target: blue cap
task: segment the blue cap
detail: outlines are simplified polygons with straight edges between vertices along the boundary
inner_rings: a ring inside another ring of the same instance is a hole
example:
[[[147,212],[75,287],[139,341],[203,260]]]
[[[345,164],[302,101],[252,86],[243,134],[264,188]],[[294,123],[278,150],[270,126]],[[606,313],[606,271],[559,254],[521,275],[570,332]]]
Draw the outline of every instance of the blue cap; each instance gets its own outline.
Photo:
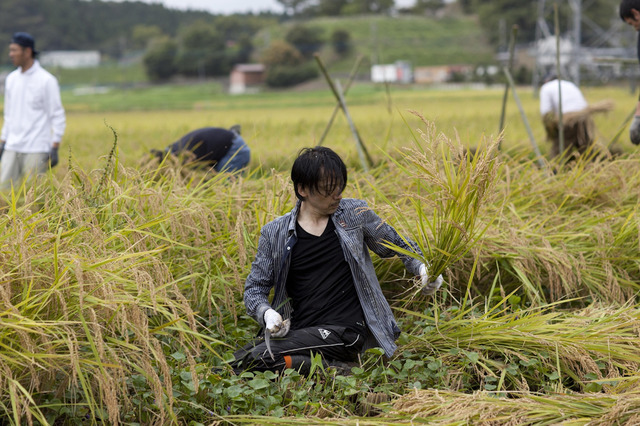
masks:
[[[35,49],[35,41],[33,37],[29,33],[23,32],[17,32],[13,34],[11,43],[17,44],[23,47],[28,47],[32,49],[34,56],[38,53]]]

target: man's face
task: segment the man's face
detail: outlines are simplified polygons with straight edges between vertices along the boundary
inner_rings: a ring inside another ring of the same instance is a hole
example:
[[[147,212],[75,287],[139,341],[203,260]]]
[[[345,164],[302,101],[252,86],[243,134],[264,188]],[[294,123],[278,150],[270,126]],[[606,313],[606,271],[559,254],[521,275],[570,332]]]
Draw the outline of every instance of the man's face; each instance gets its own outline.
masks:
[[[21,67],[29,61],[30,57],[30,48],[25,48],[15,43],[11,43],[9,46],[9,56],[12,61],[13,65],[17,67]]]
[[[312,191],[307,188],[299,188],[299,193],[304,197],[304,201],[307,205],[320,214],[328,216],[336,212],[342,198],[342,194],[343,190],[340,186],[336,187],[330,194],[328,188],[330,187],[329,182],[324,182],[319,185],[318,191]]]
[[[624,19],[627,24],[633,27],[636,31],[640,31],[640,13],[639,11],[635,9],[631,9],[632,15],[632,17],[628,17]]]

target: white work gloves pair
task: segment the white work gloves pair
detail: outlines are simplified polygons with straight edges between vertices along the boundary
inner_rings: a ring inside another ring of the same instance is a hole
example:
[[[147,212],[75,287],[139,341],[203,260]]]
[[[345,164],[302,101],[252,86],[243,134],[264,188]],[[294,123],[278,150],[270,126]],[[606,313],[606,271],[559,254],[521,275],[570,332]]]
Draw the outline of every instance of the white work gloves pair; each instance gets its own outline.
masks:
[[[430,282],[430,278],[428,274],[427,266],[425,264],[421,264],[419,269],[421,280],[422,285],[421,292],[425,295],[431,295],[435,293],[441,286],[444,280],[442,275],[440,274],[434,281]]]
[[[264,315],[265,328],[270,332],[272,337],[283,337],[289,332],[290,326],[290,321],[286,320],[283,320],[282,316],[278,312],[273,309],[268,309]]]
[[[630,127],[630,131],[629,133],[631,142],[635,145],[639,145],[640,143],[640,115],[635,115]]]

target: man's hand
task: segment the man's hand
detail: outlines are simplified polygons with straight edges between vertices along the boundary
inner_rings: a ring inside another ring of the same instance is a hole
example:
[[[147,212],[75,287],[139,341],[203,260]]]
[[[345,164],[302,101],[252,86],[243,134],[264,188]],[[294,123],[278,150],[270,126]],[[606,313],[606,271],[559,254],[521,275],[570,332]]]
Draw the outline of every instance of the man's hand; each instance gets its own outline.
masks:
[[[50,167],[54,167],[58,164],[59,160],[58,155],[58,147],[52,147],[49,155],[49,159]]]
[[[264,313],[265,328],[270,332],[272,337],[283,337],[289,332],[290,326],[290,321],[283,321],[282,316],[278,312],[273,309],[269,309]]]
[[[1,159],[4,149],[4,147],[5,143],[3,142],[1,143],[0,144],[0,159]]]
[[[422,287],[421,292],[425,295],[431,295],[435,293],[441,286],[444,280],[441,274],[434,281],[430,282],[428,273],[427,268],[425,264],[421,264],[420,268],[420,272]]]
[[[631,124],[629,133],[631,142],[635,145],[639,145],[640,143],[640,116],[636,115],[633,120]]]

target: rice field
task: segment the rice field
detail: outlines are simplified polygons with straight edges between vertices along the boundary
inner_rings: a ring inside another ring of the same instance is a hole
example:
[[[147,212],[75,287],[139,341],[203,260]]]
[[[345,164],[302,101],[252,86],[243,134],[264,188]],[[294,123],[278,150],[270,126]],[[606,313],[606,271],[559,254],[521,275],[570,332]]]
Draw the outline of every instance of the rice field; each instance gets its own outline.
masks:
[[[359,424],[572,424],[634,424],[640,422],[640,314],[637,295],[640,288],[640,156],[623,129],[618,145],[624,154],[612,160],[581,159],[567,164],[545,162],[542,168],[533,154],[526,127],[511,96],[508,102],[504,134],[497,134],[504,88],[447,90],[430,88],[376,88],[355,86],[347,97],[351,114],[375,164],[363,170],[347,121],[339,114],[324,143],[344,156],[350,171],[345,196],[364,198],[387,221],[419,244],[447,281],[435,297],[423,297],[399,261],[374,258],[377,273],[403,332],[397,353],[389,360],[377,349],[368,350],[348,377],[315,364],[315,374],[304,378],[296,372],[233,374],[227,365],[234,350],[255,335],[258,326],[245,315],[241,291],[255,253],[261,226],[291,208],[295,199],[287,173],[299,149],[317,144],[336,104],[327,90],[232,97],[218,93],[175,106],[168,91],[156,108],[139,108],[155,94],[119,93],[120,109],[96,108],[101,100],[62,95],[69,116],[60,165],[45,177],[0,197],[0,410],[1,424]],[[146,154],[150,148],[162,148],[195,127],[240,125],[253,154],[248,174],[235,178],[208,174],[170,162],[160,167]],[[636,103],[637,96],[624,87],[584,88],[588,102],[613,99],[615,110],[595,118],[601,144],[611,143]],[[549,151],[532,88],[519,88],[519,95],[534,137],[544,156]]]

